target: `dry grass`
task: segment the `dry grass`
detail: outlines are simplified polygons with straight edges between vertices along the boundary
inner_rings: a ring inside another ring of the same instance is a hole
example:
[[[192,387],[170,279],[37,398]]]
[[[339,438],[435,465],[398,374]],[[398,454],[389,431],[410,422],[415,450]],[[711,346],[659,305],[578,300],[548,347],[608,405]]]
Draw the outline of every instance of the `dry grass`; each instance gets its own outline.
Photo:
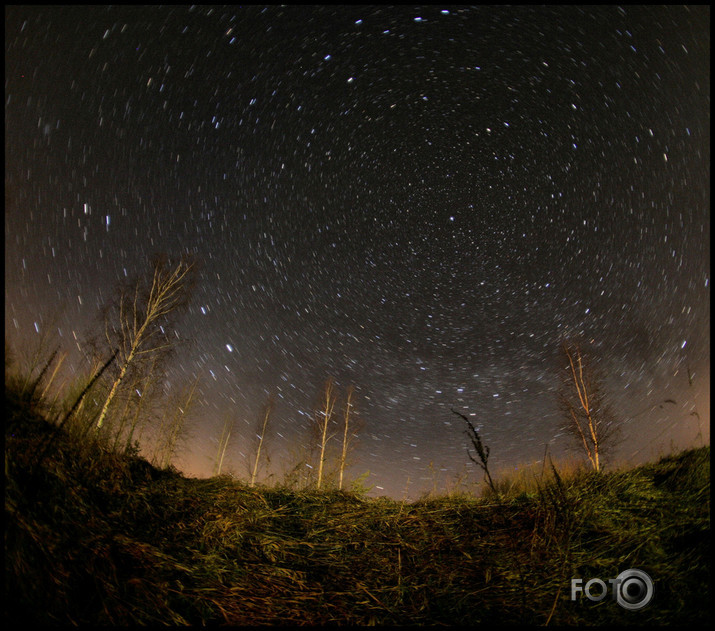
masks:
[[[121,457],[60,431],[6,393],[5,499],[6,619],[20,624],[195,625],[448,624],[452,625],[511,624],[558,625],[704,623],[709,620],[709,447],[677,454],[647,466],[614,473],[550,470],[524,471],[512,479],[499,481],[498,493],[481,499],[464,495],[428,498],[410,504],[335,491],[297,491],[284,488],[253,488],[225,476],[203,479],[186,478],[171,470],[158,470],[140,458]],[[629,612],[610,602],[570,601],[570,578],[611,578],[630,566],[645,570],[656,580],[656,599],[641,612]],[[37,467],[37,449],[52,437],[53,444]]]

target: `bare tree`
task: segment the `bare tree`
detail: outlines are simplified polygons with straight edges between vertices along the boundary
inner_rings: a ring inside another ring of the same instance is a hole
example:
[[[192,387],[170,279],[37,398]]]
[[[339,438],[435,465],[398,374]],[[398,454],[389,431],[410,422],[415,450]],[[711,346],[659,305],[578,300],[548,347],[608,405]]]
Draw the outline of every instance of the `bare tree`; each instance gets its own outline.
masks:
[[[152,402],[160,389],[159,385],[163,377],[162,373],[157,368],[157,358],[154,356],[146,371],[143,371],[134,391],[137,395],[132,416],[128,423],[128,429],[125,437],[123,441],[124,445],[123,449],[124,453],[129,453],[133,447],[133,443],[138,430],[142,430],[147,423]],[[120,439],[120,433],[117,433],[117,439]]]
[[[258,436],[259,440],[254,463],[252,468],[250,484],[251,488],[255,485],[255,481],[257,474],[262,447],[265,437],[266,429],[269,418],[274,406],[273,397],[269,397],[267,402],[264,407],[262,417],[263,415],[263,419],[260,433]]]
[[[55,418],[56,423],[74,401],[78,402],[66,428],[69,433],[78,436],[83,436],[90,423],[90,413],[87,409],[93,407],[85,402],[90,398],[90,390],[94,391],[101,376],[100,372],[103,362],[98,355],[87,358],[91,366],[88,372],[77,372],[69,378],[62,391],[62,395],[54,405],[56,409]],[[91,383],[92,387],[86,388]],[[83,391],[84,395],[80,396]]]
[[[578,344],[565,342],[561,347],[567,363],[563,386],[559,395],[561,407],[567,418],[567,425],[577,442],[583,449],[595,471],[602,469],[604,454],[614,447],[618,434],[618,429],[615,422],[615,418],[606,400],[602,379],[598,376],[594,367],[583,354]]]
[[[57,425],[42,449],[39,456],[36,461],[32,475],[34,479],[41,463],[54,441],[54,439],[64,427],[68,420],[73,414],[86,394],[91,388],[94,383],[100,378],[102,374],[116,358],[119,351],[115,349],[114,353],[94,375],[88,381],[84,388],[63,418]]]
[[[107,412],[128,370],[135,365],[140,358],[171,348],[173,343],[169,340],[166,329],[171,315],[188,300],[190,291],[189,274],[195,264],[182,260],[171,269],[165,258],[160,258],[155,261],[151,283],[147,293],[142,292],[141,283],[137,282],[131,291],[122,292],[119,297],[117,319],[110,334],[109,322],[105,322],[105,334],[111,347],[117,344],[119,348],[119,372],[112,384],[96,423],[97,431],[104,425]]]
[[[179,439],[186,434],[186,420],[195,402],[194,397],[199,380],[197,376],[193,383],[185,385],[177,392],[174,405],[167,404],[167,408],[173,409],[173,415],[169,417],[165,415],[160,427],[153,462],[160,468],[167,468],[176,452]]]
[[[58,362],[56,365],[54,370],[43,391],[40,396],[40,400],[44,400],[47,395],[50,388],[62,364],[67,356],[67,352],[62,352],[62,353]],[[57,401],[57,395],[54,400]]]
[[[127,422],[130,414],[130,408],[134,403],[134,399],[133,392],[138,390],[138,384],[140,380],[140,375],[134,375],[134,379],[124,394],[124,407],[121,413],[117,415],[114,419],[113,427],[114,441],[112,448],[116,452],[122,439]]]
[[[225,454],[230,437],[236,420],[230,416],[227,416],[224,422],[221,437],[219,441],[215,465],[214,466],[214,475],[220,475]]]
[[[352,403],[352,397],[354,393],[354,387],[350,386],[347,392],[344,413],[344,418],[343,437],[341,455],[339,467],[339,479],[338,488],[342,490],[343,484],[344,470],[346,466],[347,457],[350,440],[350,436],[349,429],[353,404]]]
[[[315,421],[315,425],[318,431],[319,441],[319,458],[316,486],[319,490],[322,485],[327,443],[332,436],[329,433],[329,428],[337,396],[334,392],[334,384],[331,377],[325,383],[321,408],[316,414]]]
[[[60,319],[61,311],[55,311],[47,319],[45,324],[35,322],[35,330],[38,335],[31,343],[20,345],[18,356],[13,358],[19,364],[21,379],[20,391],[29,400],[36,396],[36,389],[59,351],[59,347],[55,345],[52,331],[56,329]],[[34,377],[36,369],[42,365],[38,376]],[[51,346],[56,346],[54,351],[50,352]]]

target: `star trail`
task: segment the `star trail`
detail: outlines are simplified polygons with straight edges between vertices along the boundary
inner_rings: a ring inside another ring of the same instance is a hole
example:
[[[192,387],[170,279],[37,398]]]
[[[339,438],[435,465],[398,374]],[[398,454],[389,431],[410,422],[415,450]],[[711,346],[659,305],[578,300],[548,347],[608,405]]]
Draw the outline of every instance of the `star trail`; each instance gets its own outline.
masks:
[[[190,306],[176,327],[187,343],[171,362],[169,382],[199,378],[191,436],[176,462],[187,475],[208,475],[225,417],[238,420],[225,460],[241,478],[261,407],[271,394],[277,402],[266,443],[276,476],[296,445],[306,442],[324,381],[332,376],[342,396],[351,384],[361,425],[350,469],[352,478],[368,470],[373,493],[414,497],[460,474],[481,478],[469,460],[463,424],[450,408],[472,417],[491,450],[495,470],[531,463],[566,449],[556,398],[561,340],[577,335],[600,368],[623,428],[618,462],[634,462],[695,443],[697,410],[709,444],[710,190],[709,7],[680,7],[208,6],[186,7],[5,7],[6,341],[23,348],[48,332],[74,354],[75,370],[86,370],[80,351],[117,282],[146,271],[153,253],[192,254],[201,268]]]

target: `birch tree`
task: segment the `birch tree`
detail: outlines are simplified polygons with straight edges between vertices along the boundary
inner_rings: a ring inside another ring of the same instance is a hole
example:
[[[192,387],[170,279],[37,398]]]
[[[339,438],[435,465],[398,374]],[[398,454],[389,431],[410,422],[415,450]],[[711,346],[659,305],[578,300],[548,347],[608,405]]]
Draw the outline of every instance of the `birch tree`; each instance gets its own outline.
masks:
[[[219,441],[217,454],[214,466],[214,475],[220,475],[225,454],[230,437],[235,423],[235,419],[227,415],[224,422],[221,437]]]
[[[342,491],[344,471],[346,464],[350,438],[350,434],[349,430],[352,408],[352,397],[354,393],[354,387],[350,386],[347,391],[344,412],[343,438],[339,468],[339,479],[338,488]]]
[[[273,400],[270,396],[264,408],[262,416],[263,418],[260,433],[258,436],[259,441],[258,444],[255,458],[251,473],[250,485],[252,488],[255,484],[259,463],[262,448],[265,437],[267,424],[274,406]]]
[[[105,321],[105,337],[112,348],[116,343],[119,349],[118,363],[119,371],[112,383],[96,424],[96,430],[99,431],[104,423],[110,406],[116,395],[127,373],[139,360],[168,349],[172,346],[165,327],[169,326],[171,318],[179,307],[187,302],[190,291],[190,273],[195,264],[182,260],[171,269],[163,257],[154,262],[152,279],[148,292],[142,290],[141,283],[137,282],[131,291],[122,291],[119,296],[117,320],[113,325],[111,333],[109,321]]]
[[[561,347],[566,361],[566,369],[563,386],[559,396],[562,409],[567,417],[567,426],[586,455],[594,470],[599,471],[602,467],[604,454],[614,446],[618,432],[614,416],[606,400],[602,381],[597,375],[595,369],[587,360],[576,343],[565,342]]]
[[[326,450],[327,444],[332,435],[329,434],[329,428],[333,413],[334,406],[337,398],[334,389],[334,384],[332,378],[329,378],[325,384],[321,409],[316,413],[315,424],[318,431],[319,441],[318,445],[319,449],[319,457],[316,488],[320,489],[322,484],[326,454]]]

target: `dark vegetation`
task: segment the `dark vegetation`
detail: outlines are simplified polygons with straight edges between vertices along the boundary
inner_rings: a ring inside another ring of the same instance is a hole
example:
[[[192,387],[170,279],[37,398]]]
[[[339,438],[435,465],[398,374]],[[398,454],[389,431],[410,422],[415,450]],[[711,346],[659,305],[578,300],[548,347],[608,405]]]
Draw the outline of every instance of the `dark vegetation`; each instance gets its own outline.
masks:
[[[646,466],[614,472],[587,470],[561,475],[556,467],[546,468],[530,487],[514,485],[507,491],[496,480],[493,491],[481,498],[461,496],[431,498],[409,503],[334,490],[308,491],[250,486],[224,476],[202,479],[186,478],[170,467],[159,469],[135,455],[116,453],[90,435],[72,434],[45,419],[33,388],[5,378],[5,621],[31,628],[34,624],[161,625],[445,624],[618,625],[706,624],[710,617],[710,449],[706,447],[674,454]],[[641,611],[626,611],[609,597],[600,602],[570,599],[570,578],[609,580],[630,567],[644,570],[655,580],[655,599]]]

